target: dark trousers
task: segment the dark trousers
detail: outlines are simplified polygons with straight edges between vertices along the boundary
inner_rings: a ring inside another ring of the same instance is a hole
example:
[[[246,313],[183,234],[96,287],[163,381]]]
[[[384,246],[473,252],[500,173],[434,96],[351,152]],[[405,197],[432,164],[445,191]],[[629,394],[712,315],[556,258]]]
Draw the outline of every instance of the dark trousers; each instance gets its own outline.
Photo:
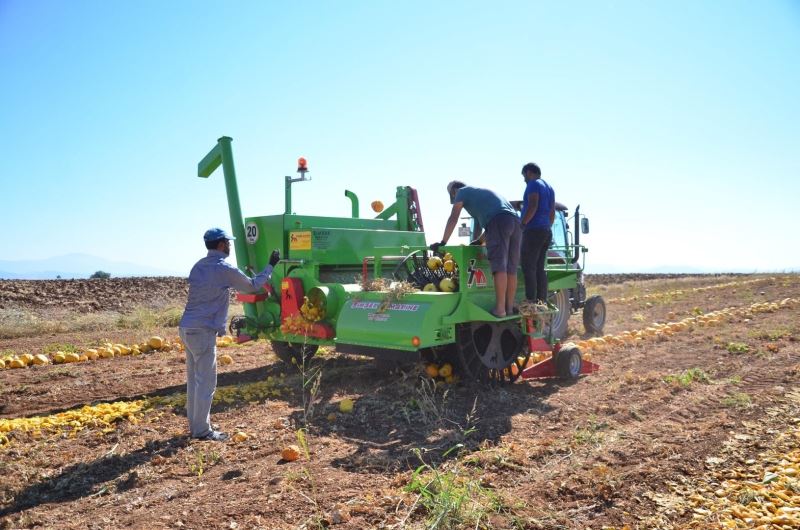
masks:
[[[550,229],[528,229],[523,232],[521,248],[521,264],[523,271],[525,286],[525,297],[531,301],[546,301],[548,288],[547,277],[545,270],[545,264],[547,256],[547,251],[551,241],[552,234]]]

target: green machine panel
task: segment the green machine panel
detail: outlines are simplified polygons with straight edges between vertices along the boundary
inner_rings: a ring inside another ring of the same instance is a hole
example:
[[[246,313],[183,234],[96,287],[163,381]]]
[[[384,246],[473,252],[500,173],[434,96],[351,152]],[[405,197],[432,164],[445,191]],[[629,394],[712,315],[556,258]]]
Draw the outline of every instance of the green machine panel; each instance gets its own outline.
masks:
[[[320,227],[289,231],[289,258],[311,260],[318,262],[320,266],[348,264],[359,264],[366,257],[376,255],[376,249],[386,249],[393,250],[396,255],[400,255],[402,247],[425,247],[424,233],[404,231]]]
[[[396,248],[398,254],[403,246],[422,247],[426,245],[424,232],[397,230],[397,221],[377,219],[343,218],[291,215],[283,214],[268,216],[245,218],[245,233],[250,264],[257,268],[265,266],[273,249],[279,248],[284,259],[316,260],[320,265],[358,265],[364,257],[374,255],[375,248]]]
[[[452,324],[444,324],[443,319],[455,311],[461,299],[460,293],[429,293],[409,294],[396,301],[387,301],[386,293],[374,292],[365,292],[357,295],[345,302],[338,316],[336,343],[411,351],[430,346],[450,343],[454,341]],[[420,342],[415,345],[412,341],[416,336]]]

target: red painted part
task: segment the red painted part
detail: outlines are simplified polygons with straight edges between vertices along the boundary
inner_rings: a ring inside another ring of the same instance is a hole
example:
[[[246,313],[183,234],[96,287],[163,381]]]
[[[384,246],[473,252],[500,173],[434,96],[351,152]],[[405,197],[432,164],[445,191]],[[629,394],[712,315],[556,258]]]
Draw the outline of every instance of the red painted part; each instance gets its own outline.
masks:
[[[520,375],[521,379],[543,378],[556,377],[555,364],[552,357],[524,369]]]
[[[591,374],[599,371],[601,366],[591,361],[582,360],[581,374]]]
[[[332,339],[334,336],[334,331],[331,325],[324,323],[317,322],[313,324],[313,326],[309,334],[309,336],[316,338],[323,339]]]
[[[291,316],[300,315],[300,308],[303,304],[304,292],[301,279],[297,278],[283,278],[281,285],[281,323]],[[313,324],[308,336],[321,339],[332,339],[334,336],[334,330],[329,324],[318,322]]]
[[[533,365],[523,370],[520,376],[522,379],[547,378],[557,377],[555,362],[555,356],[551,356],[550,358]],[[599,371],[600,366],[592,361],[582,360],[582,364],[580,374],[591,374]]]
[[[535,339],[529,336],[528,338],[529,342],[529,347],[531,352],[551,352],[555,349],[543,338],[537,338]]]
[[[301,279],[297,278],[284,278],[281,283],[281,321],[282,323],[289,317],[300,313],[300,308],[303,303],[304,292]]]
[[[537,352],[548,351],[546,352],[558,351],[556,348],[560,349],[560,343],[558,343],[554,346],[552,346],[543,338],[534,338],[532,335],[535,329],[532,318],[526,318],[526,327],[528,334],[528,341],[529,351],[533,352]]]
[[[237,343],[241,344],[242,343],[254,340],[251,336],[244,334],[240,334],[242,335],[237,335],[235,339]]]
[[[262,301],[272,296],[274,292],[270,284],[266,284],[263,288],[264,292],[252,294],[236,293],[236,299],[241,302],[250,303],[254,303]]]
[[[255,294],[249,294],[237,293],[236,296],[237,301],[248,303],[254,303],[259,302],[264,300],[269,296],[265,293]]]
[[[555,362],[555,357],[562,348],[562,344],[559,341],[551,346],[544,338],[535,338],[531,336],[534,330],[533,322],[530,318],[526,320],[526,326],[528,333],[528,344],[530,352],[544,352],[549,351],[553,353],[549,358],[524,369],[520,375],[521,379],[546,378],[557,377]],[[599,371],[599,365],[590,361],[582,359],[581,374],[590,374]]]
[[[412,198],[414,203],[417,216],[417,219],[420,230],[424,232],[424,228],[421,210],[418,198],[417,190],[415,188],[411,188]]]

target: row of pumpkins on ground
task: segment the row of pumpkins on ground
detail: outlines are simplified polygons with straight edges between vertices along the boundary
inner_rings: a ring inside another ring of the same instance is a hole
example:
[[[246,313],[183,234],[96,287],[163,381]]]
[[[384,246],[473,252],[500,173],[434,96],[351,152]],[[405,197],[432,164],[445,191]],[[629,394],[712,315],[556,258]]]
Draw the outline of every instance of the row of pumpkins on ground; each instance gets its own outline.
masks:
[[[129,345],[121,344],[115,344],[108,342],[96,348],[91,348],[78,352],[73,351],[69,352],[57,351],[49,356],[43,353],[36,354],[6,355],[0,358],[0,369],[24,368],[28,366],[72,363],[131,355],[138,355],[160,351],[164,352],[173,350],[183,351],[184,347],[180,339],[176,338],[170,341],[158,336],[154,336],[141,343]],[[234,337],[227,335],[217,338],[217,347],[227,347],[234,343]]]

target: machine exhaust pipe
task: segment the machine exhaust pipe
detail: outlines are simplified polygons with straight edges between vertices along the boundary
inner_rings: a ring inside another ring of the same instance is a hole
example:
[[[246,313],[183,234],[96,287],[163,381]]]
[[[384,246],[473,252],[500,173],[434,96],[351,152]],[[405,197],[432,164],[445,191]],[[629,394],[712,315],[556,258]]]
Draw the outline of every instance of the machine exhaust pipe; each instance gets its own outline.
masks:
[[[580,234],[581,230],[580,225],[580,205],[577,205],[574,216],[575,220],[575,226],[574,230],[575,238],[575,252],[572,260],[572,264],[576,264],[578,262],[580,255]]]

